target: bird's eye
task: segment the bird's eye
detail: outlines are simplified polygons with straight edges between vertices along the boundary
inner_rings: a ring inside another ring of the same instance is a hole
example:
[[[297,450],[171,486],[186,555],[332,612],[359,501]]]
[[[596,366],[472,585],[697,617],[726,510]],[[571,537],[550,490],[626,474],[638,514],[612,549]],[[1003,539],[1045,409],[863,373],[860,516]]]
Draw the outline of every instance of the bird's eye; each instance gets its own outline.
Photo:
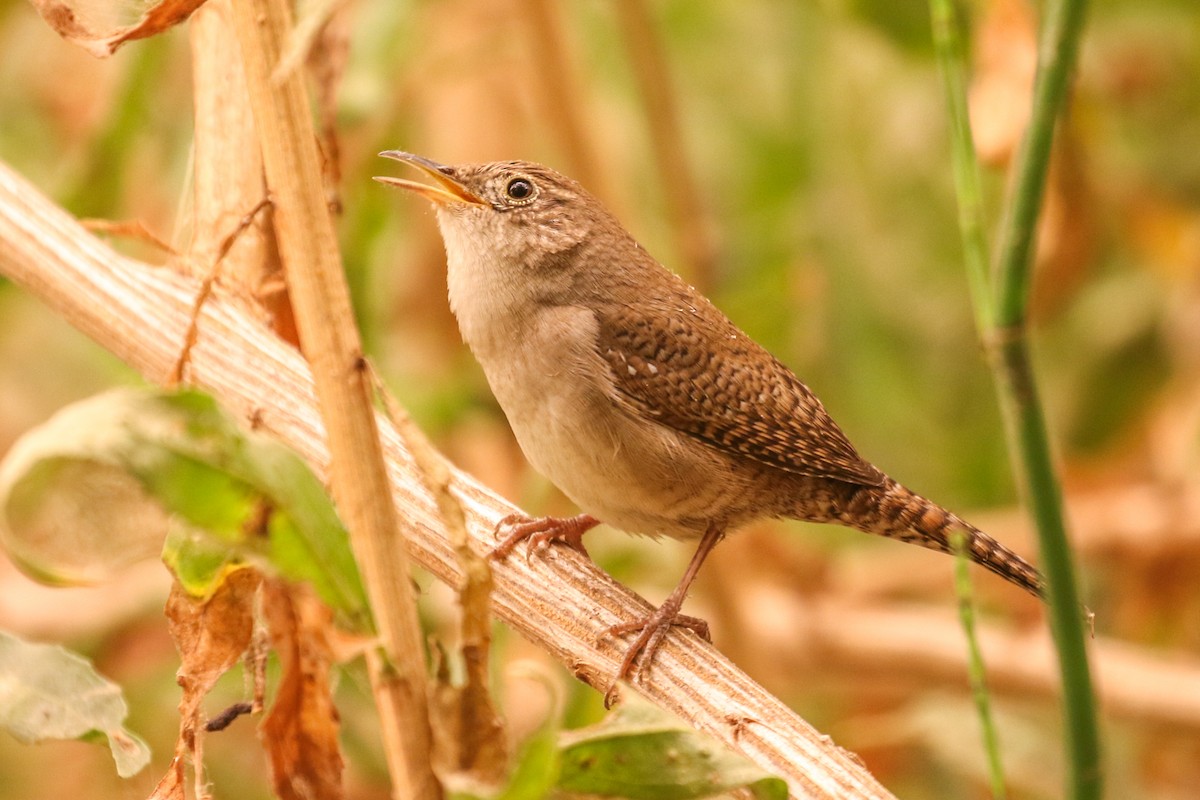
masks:
[[[506,193],[509,198],[519,201],[527,200],[533,196],[534,188],[531,182],[524,178],[514,178],[507,184]]]

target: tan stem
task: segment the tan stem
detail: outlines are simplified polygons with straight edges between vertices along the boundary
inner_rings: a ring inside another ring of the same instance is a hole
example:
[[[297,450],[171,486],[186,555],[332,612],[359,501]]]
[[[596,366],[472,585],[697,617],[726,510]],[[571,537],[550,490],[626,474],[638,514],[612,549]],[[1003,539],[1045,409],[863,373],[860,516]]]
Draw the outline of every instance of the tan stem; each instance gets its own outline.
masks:
[[[668,67],[668,62],[646,0],[618,0],[614,7],[643,101],[661,187],[685,276],[703,291],[713,287],[716,268],[717,248],[698,182],[686,156],[687,150]]]
[[[519,14],[521,21],[527,25],[532,42],[529,51],[536,67],[532,72],[536,87],[540,92],[545,110],[546,127],[554,132],[565,159],[563,171],[571,175],[598,197],[609,197],[607,179],[597,167],[594,148],[581,99],[584,90],[572,77],[570,56],[571,47],[564,34],[562,20],[564,6],[554,0],[523,0]]]
[[[198,281],[119,256],[11,170],[0,163],[0,271],[51,306],[61,316],[150,379],[161,383],[170,372],[186,332]],[[855,757],[843,750],[742,673],[711,646],[690,635],[670,635],[640,692],[786,780],[796,798],[892,798]],[[330,469],[329,453],[307,362],[257,321],[248,304],[218,289],[202,310],[191,365],[193,379],[231,410],[284,440],[323,475]],[[620,641],[599,640],[606,627],[646,615],[651,606],[573,552],[552,548],[548,558],[510,558],[495,564],[493,605],[500,618],[568,666],[578,678],[602,689],[615,672],[625,648]],[[399,434],[385,421],[379,421],[393,501],[411,528],[409,543],[411,558],[443,581],[458,586],[462,580],[458,559],[442,527],[436,503],[424,486]],[[516,510],[462,473],[454,472],[453,489],[463,502],[473,549],[483,553],[492,546],[494,523]]]
[[[237,42],[233,35],[231,0],[212,0],[194,12],[188,24],[192,55],[194,126],[194,163],[191,242],[182,248],[190,257],[183,261],[194,274],[207,275],[218,257],[224,240],[237,227],[241,218],[266,196],[262,160]],[[264,281],[268,262],[267,225],[257,224],[240,233],[222,260],[226,268],[224,274],[253,291]]]
[[[275,215],[276,239],[287,280],[302,347],[310,365],[330,450],[329,481],[338,510],[346,523],[373,610],[383,652],[368,658],[395,798],[440,799],[442,788],[433,772],[424,650],[408,566],[408,551],[394,504],[388,502],[389,486],[372,400],[372,389],[353,315],[332,221],[326,203],[314,128],[302,74],[276,70],[292,25],[287,0],[241,0],[233,4],[234,19]]]

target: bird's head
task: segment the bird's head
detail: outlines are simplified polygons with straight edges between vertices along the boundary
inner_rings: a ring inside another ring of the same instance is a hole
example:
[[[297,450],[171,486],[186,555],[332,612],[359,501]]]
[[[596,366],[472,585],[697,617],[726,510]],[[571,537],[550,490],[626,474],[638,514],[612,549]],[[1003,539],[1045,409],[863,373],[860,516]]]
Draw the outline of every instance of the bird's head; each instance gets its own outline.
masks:
[[[521,161],[510,161],[448,166],[414,154],[391,150],[379,154],[415,167],[433,180],[432,184],[392,177],[375,177],[378,182],[415,192],[433,202],[448,251],[453,259],[456,249],[491,250],[490,255],[531,267],[537,266],[536,262],[564,253],[584,241],[600,220],[609,218],[608,212],[575,181],[539,164]]]

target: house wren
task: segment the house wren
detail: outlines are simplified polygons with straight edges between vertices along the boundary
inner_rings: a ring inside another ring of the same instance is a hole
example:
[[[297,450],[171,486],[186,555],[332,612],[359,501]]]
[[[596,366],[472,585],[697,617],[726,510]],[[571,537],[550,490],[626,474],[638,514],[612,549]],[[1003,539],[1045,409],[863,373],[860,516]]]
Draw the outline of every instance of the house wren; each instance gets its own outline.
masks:
[[[433,202],[447,252],[449,299],[464,338],[479,361],[527,459],[585,512],[576,518],[509,519],[509,534],[493,553],[503,558],[523,538],[533,546],[559,539],[582,551],[581,535],[600,521],[633,533],[700,540],[682,581],[655,613],[611,631],[636,634],[616,678],[636,677],[651,661],[671,625],[683,625],[707,637],[704,621],[679,614],[688,587],[707,555],[728,530],[760,518],[787,518],[836,523],[948,553],[961,545],[973,561],[1041,598],[1045,583],[1037,570],[1006,547],[940,506],[908,490],[860,456],[808,387],[690,286],[651,257],[595,198],[572,180],[538,164],[516,161],[449,167],[409,153],[388,150],[380,155],[414,166],[433,179],[433,185],[385,176],[375,180],[418,193]]]

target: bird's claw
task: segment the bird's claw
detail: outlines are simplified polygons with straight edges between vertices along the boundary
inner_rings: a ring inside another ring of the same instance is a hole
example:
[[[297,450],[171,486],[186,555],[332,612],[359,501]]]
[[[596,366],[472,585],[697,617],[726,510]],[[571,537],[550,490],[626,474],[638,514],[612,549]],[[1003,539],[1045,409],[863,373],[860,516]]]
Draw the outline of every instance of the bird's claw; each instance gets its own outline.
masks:
[[[662,645],[667,634],[672,627],[683,627],[688,629],[707,642],[712,642],[708,624],[704,619],[679,613],[678,607],[666,602],[663,606],[640,620],[611,626],[604,631],[602,638],[636,632],[638,634],[629,646],[613,680],[604,696],[605,709],[611,708],[619,693],[619,685],[622,680],[641,681]]]
[[[505,559],[520,542],[528,540],[529,546],[526,552],[527,563],[534,552],[540,553],[554,541],[560,541],[590,559],[582,540],[583,534],[600,523],[595,518],[585,514],[567,518],[548,517],[532,518],[520,513],[513,513],[498,521],[494,533],[498,539],[503,529],[509,529],[506,536],[491,550],[490,557],[494,559]]]

